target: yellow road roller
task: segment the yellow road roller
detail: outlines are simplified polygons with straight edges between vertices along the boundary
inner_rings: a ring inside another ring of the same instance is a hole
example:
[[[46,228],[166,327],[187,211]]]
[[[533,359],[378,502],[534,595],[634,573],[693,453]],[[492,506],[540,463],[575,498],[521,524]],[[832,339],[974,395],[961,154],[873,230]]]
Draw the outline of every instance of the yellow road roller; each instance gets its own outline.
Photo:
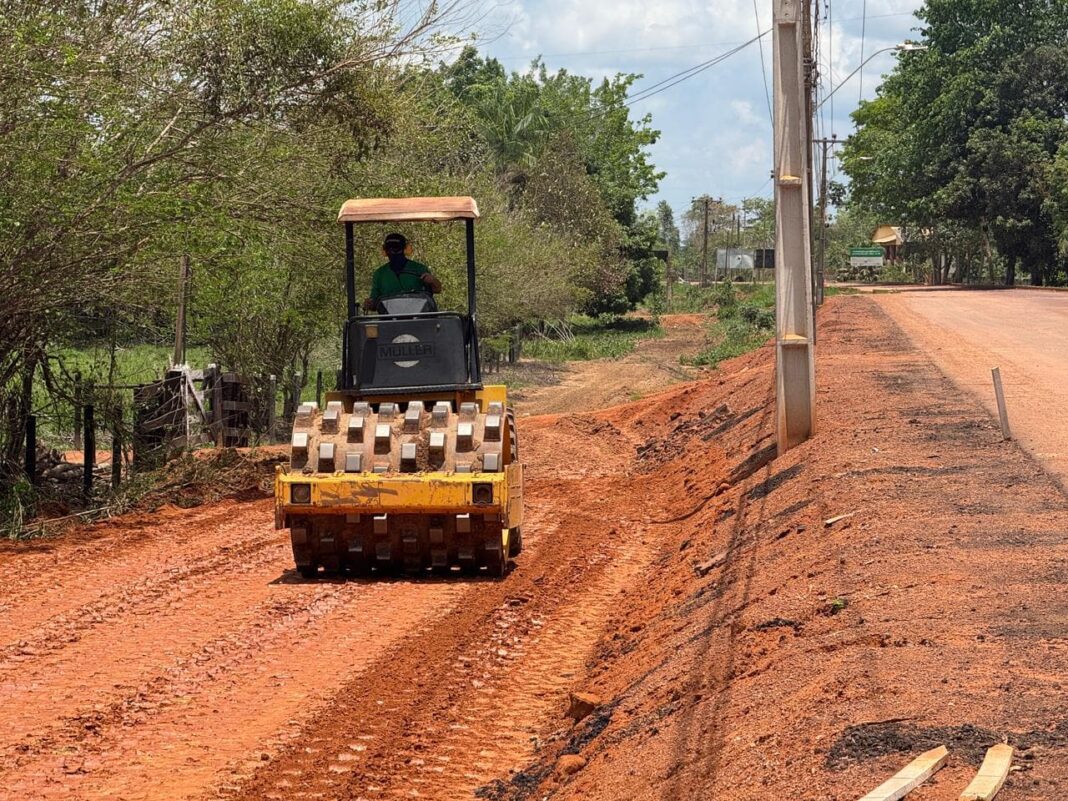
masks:
[[[307,579],[321,572],[355,575],[457,573],[505,577],[511,560],[522,551],[523,477],[514,418],[505,386],[482,383],[476,308],[475,224],[480,212],[471,197],[393,198],[355,199],[344,202],[337,219],[344,226],[347,311],[337,389],[325,395],[323,409],[313,402],[299,405],[292,425],[289,466],[279,466],[275,479],[276,527],[289,529],[296,569]],[[354,226],[361,223],[464,223],[466,235],[467,312],[439,311],[432,295],[434,281],[425,282],[416,290],[393,281],[396,294],[380,294],[358,306]]]

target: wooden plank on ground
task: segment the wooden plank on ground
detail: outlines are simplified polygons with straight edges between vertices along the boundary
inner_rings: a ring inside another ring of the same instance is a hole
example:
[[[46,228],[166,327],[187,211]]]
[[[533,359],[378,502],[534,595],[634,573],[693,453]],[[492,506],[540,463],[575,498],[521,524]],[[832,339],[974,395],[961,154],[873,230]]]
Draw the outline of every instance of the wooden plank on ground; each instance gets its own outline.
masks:
[[[898,801],[924,782],[932,775],[943,766],[948,757],[948,751],[945,746],[940,746],[922,754],[911,762],[894,776],[864,796],[860,801]]]
[[[1011,765],[1013,754],[1013,748],[1005,744],[998,744],[988,750],[977,774],[960,797],[960,801],[991,801],[1001,789],[1008,775]]]

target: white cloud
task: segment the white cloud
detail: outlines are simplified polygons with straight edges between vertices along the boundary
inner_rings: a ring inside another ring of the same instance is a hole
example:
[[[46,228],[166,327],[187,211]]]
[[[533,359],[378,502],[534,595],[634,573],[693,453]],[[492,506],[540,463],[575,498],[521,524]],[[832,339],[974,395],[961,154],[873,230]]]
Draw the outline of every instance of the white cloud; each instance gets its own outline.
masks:
[[[766,116],[762,118],[757,116],[754,112],[752,103],[744,100],[732,100],[729,104],[731,109],[734,111],[735,120],[744,125],[766,125],[770,123]]]
[[[633,91],[639,91],[752,38],[758,30],[751,0],[517,0],[513,6],[501,6],[510,23],[507,32],[483,49],[513,69],[521,69],[530,58],[542,54],[550,70],[561,68],[597,79],[620,72],[643,74]],[[768,175],[772,158],[771,135],[759,50],[753,45],[723,63],[634,105],[634,116],[653,113],[653,126],[663,131],[661,139],[652,149],[653,162],[668,173],[655,200],[665,199],[681,211],[692,197],[704,193],[736,200],[754,193],[770,194]],[[861,3],[835,4],[833,31],[822,25],[819,38],[825,86],[835,86],[861,63]],[[865,56],[915,36],[912,14],[922,0],[868,0],[863,52]],[[856,108],[860,86],[855,75],[835,94],[833,120],[829,102],[823,111],[826,129],[844,139],[853,129],[848,115]],[[874,57],[864,70],[864,97],[873,97],[881,75],[894,66],[890,52]],[[758,0],[761,29],[771,28],[771,0]],[[771,37],[763,39],[765,66],[770,87]]]

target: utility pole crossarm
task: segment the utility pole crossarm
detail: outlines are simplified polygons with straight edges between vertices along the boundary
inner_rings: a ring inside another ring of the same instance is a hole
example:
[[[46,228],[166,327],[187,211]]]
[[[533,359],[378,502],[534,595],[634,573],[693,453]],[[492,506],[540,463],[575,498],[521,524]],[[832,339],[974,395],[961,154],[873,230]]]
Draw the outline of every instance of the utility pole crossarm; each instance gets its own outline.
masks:
[[[805,53],[802,3],[809,0],[774,0],[773,52],[774,56],[774,150],[776,217],[776,321],[777,443],[780,454],[809,438],[815,432],[815,392],[809,187],[810,123],[807,114],[807,93],[804,69]]]

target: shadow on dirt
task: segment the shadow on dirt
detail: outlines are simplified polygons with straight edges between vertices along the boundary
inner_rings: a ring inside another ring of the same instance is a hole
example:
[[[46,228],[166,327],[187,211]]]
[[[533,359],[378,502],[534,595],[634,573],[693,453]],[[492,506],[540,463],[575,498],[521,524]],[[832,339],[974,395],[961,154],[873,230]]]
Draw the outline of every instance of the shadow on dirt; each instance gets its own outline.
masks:
[[[922,727],[899,719],[851,726],[844,730],[827,753],[826,764],[830,769],[841,770],[855,763],[888,755],[917,753],[944,745],[953,753],[971,762],[979,763],[990,746],[1006,741],[1017,749],[1026,750],[1038,745],[1053,747],[1068,747],[1068,720],[1063,721],[1051,730],[1035,730],[1028,732],[999,732],[972,725]]]

